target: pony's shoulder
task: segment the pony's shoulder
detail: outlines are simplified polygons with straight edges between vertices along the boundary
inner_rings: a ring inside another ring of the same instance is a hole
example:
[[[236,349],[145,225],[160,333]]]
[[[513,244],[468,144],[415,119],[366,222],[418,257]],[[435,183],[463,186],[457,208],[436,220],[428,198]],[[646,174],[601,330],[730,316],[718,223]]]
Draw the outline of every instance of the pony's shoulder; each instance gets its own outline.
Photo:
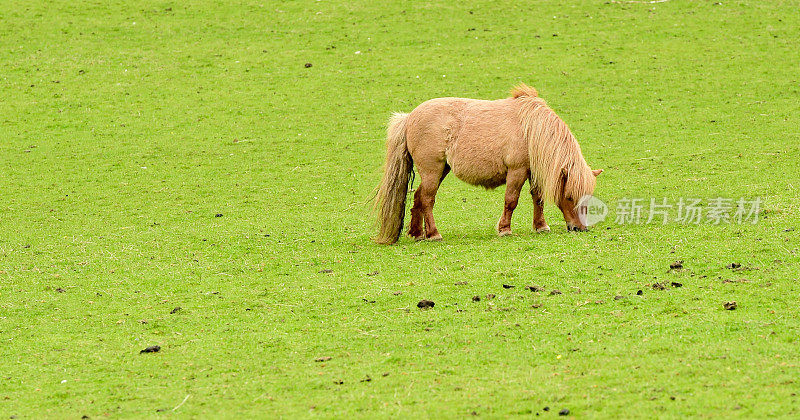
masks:
[[[516,86],[511,90],[511,94],[512,98],[529,97],[538,97],[538,93],[535,88],[529,86],[523,83]]]

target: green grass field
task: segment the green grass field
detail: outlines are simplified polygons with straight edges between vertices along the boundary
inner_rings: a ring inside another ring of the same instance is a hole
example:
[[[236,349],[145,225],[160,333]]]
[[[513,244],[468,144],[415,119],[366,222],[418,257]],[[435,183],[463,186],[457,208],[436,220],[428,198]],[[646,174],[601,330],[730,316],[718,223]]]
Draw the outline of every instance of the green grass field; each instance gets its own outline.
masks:
[[[332,417],[555,417],[566,408],[574,418],[795,417],[800,415],[800,260],[798,253],[800,178],[800,1],[670,1],[654,4],[595,1],[487,2],[234,2],[26,2],[10,0],[0,12],[0,418],[261,417],[265,418]],[[448,177],[440,188],[435,211],[443,242],[414,242],[405,237],[394,247],[372,244],[376,229],[369,202],[382,173],[385,126],[391,111],[409,111],[428,98],[451,96],[498,99],[520,81],[533,85],[574,131],[591,166],[605,169],[595,194],[610,204],[625,198],[762,198],[758,224],[618,224],[611,217],[587,233],[568,233],[558,209],[546,207],[551,234],[533,234],[531,200],[524,194],[513,223],[516,236],[498,238],[493,228],[502,211],[503,188],[488,192]],[[436,302],[433,309],[416,308],[422,298]],[[139,353],[150,345],[162,346],[159,353]],[[737,301],[738,310],[723,310],[726,301]],[[525,285],[541,285],[545,292],[524,290]],[[682,271],[668,268],[682,259]]]

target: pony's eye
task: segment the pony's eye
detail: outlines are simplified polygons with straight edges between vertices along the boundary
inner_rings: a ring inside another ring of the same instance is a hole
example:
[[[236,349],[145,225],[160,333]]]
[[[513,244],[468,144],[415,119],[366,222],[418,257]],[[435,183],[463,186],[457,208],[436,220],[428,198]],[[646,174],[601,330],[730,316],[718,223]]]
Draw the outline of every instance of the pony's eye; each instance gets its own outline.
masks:
[[[567,201],[572,202],[573,202],[573,198],[569,197],[568,196]]]

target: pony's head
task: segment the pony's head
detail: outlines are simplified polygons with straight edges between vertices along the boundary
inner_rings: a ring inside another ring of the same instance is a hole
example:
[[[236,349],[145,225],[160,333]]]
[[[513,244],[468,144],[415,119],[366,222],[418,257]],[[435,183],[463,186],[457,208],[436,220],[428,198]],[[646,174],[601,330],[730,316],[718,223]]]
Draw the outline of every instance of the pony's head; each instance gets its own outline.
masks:
[[[569,231],[584,231],[588,228],[579,216],[586,211],[586,202],[582,202],[582,198],[593,194],[596,183],[596,178],[603,170],[592,170],[583,157],[579,144],[568,127],[538,95],[535,89],[523,84],[512,90],[512,98],[518,101],[520,118],[523,133],[527,137],[531,176],[531,186],[540,192],[544,198],[555,203],[563,213]]]
[[[587,231],[588,227],[585,224],[585,218],[581,219],[580,214],[587,214],[587,202],[586,198],[592,195],[595,188],[597,176],[604,171],[602,169],[592,170],[587,167],[580,170],[569,170],[563,167],[561,175],[560,187],[554,200],[564,216],[568,231]]]

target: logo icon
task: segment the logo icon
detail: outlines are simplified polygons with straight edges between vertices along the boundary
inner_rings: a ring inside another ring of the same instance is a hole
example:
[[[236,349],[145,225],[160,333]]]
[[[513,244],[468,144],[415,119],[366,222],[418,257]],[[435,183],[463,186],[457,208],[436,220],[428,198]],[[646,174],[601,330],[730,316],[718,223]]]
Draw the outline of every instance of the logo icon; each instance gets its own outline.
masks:
[[[578,201],[577,208],[578,217],[585,226],[592,226],[605,220],[608,213],[608,207],[603,201],[598,198],[591,195],[585,195]]]

